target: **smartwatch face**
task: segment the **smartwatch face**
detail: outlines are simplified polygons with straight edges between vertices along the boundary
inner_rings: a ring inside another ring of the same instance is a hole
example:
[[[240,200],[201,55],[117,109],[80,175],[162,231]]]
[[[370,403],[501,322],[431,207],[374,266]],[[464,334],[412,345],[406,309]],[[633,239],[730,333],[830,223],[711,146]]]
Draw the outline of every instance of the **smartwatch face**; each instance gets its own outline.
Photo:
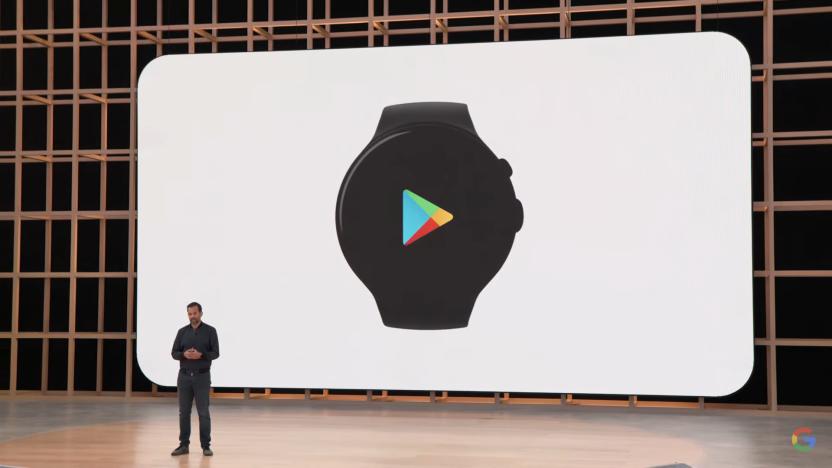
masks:
[[[466,325],[476,297],[504,263],[523,218],[509,178],[509,166],[498,159],[478,137],[464,130],[442,125],[418,125],[393,131],[375,138],[359,156],[348,171],[342,185],[336,210],[336,222],[340,245],[349,265],[375,297],[385,324],[407,328],[452,328]]]

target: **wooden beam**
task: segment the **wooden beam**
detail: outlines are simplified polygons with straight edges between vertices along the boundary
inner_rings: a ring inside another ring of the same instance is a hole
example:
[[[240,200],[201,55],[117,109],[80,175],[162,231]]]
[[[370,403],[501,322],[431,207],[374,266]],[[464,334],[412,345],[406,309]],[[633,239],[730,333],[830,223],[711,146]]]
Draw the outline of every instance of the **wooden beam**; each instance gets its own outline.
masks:
[[[38,95],[34,94],[30,94],[28,95],[24,95],[23,98],[38,102],[46,105],[50,105],[53,103],[51,99]]]
[[[81,33],[80,36],[86,39],[96,43],[103,46],[107,45],[105,41],[97,36],[91,33]]]
[[[162,44],[162,41],[156,36],[147,31],[139,31],[137,34],[142,37],[151,41],[157,44]]]
[[[89,213],[87,214],[78,214],[77,217],[78,219],[91,220],[103,220],[107,219],[105,215],[96,213]]]
[[[791,74],[784,74],[774,75],[773,78],[776,81],[797,80],[801,80],[828,79],[832,79],[832,72],[828,72],[824,73],[813,73]]]
[[[214,43],[218,42],[217,41],[217,37],[210,33],[200,28],[194,28],[194,33]]]
[[[322,26],[318,24],[314,24],[310,27],[314,30],[323,37],[328,38],[330,37],[330,33]]]
[[[373,21],[372,24],[374,28],[375,29],[386,35],[387,34],[389,33],[388,29],[381,22],[377,21]]]
[[[107,99],[101,96],[95,94],[89,93],[80,93],[80,96],[84,98],[92,100],[98,102],[102,104],[106,104],[108,103]]]
[[[80,157],[91,159],[103,162],[107,161],[106,155],[97,154],[95,153],[80,153],[79,156]]]
[[[255,26],[251,28],[254,32],[260,35],[268,40],[273,40],[273,35],[269,32],[262,28],[257,26]]]
[[[24,34],[23,37],[28,40],[42,45],[46,47],[51,47],[53,46],[52,42],[46,39],[44,39],[34,34]]]
[[[801,146],[824,145],[832,145],[832,138],[806,138],[804,139],[799,139],[777,140],[773,141],[775,146]]]
[[[29,159],[36,160],[44,162],[52,162],[53,158],[49,155],[24,154],[20,156],[25,159]]]

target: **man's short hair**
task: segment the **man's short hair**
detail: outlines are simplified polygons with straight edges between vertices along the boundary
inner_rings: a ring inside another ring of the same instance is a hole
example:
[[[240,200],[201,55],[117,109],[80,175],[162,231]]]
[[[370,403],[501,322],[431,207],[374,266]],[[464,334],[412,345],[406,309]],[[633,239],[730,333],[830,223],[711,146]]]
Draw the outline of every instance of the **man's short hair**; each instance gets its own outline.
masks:
[[[202,313],[202,305],[197,302],[192,302],[187,305],[186,309],[188,309],[192,307],[197,307],[200,313]]]

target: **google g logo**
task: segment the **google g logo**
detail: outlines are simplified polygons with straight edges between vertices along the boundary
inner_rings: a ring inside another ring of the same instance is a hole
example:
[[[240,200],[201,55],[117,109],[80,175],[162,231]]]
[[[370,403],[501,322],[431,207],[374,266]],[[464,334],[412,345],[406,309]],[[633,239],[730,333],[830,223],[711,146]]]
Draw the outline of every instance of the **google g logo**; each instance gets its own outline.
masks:
[[[814,448],[816,441],[811,429],[807,427],[800,427],[795,429],[792,435],[791,440],[793,446],[797,451],[804,452],[810,451]]]

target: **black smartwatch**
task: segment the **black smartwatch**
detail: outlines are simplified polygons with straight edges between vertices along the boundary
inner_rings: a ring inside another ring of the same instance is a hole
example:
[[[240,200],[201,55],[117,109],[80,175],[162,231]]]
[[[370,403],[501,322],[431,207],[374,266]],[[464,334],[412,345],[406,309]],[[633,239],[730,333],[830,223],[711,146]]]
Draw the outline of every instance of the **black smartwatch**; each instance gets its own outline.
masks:
[[[497,157],[477,135],[466,104],[443,102],[421,102],[394,105],[384,108],[375,134],[347,171],[339,191],[336,209],[336,229],[341,249],[349,266],[374,296],[383,324],[395,328],[431,330],[467,327],[477,296],[503,266],[523,221],[523,210],[511,182],[512,169],[506,161]]]

